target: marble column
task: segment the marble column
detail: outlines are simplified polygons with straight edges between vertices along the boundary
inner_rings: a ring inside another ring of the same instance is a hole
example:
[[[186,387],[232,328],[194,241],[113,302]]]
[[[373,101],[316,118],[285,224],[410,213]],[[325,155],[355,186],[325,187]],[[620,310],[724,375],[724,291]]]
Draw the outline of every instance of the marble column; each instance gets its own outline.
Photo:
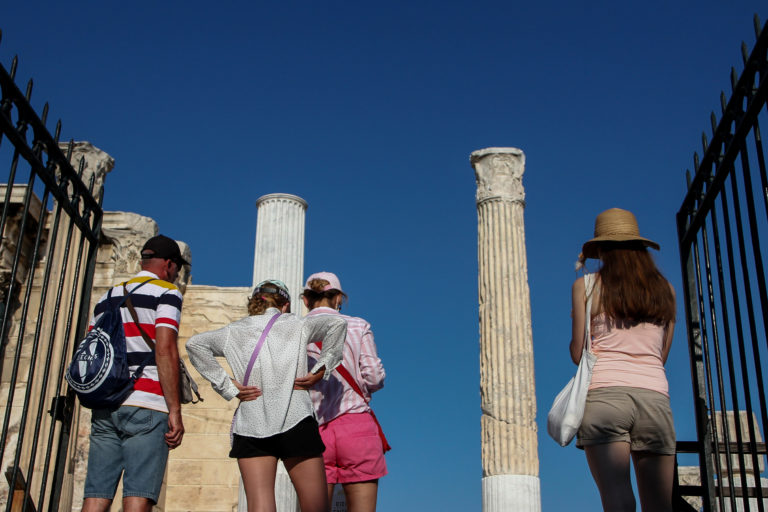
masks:
[[[520,511],[540,512],[541,508],[537,444],[536,408],[531,320],[523,212],[525,195],[522,183],[525,161],[524,151],[516,148],[487,148],[472,152],[470,161],[475,171],[477,186],[479,281],[481,424],[483,478],[482,482],[483,512]]]
[[[289,194],[276,193],[262,196],[256,202],[258,210],[254,261],[253,286],[268,278],[276,278],[282,280],[288,286],[294,311],[301,311],[296,307],[301,303],[298,297],[303,287],[303,268],[306,202],[300,197]]]
[[[303,288],[303,267],[306,201],[295,195],[276,193],[260,197],[256,203],[258,210],[254,263],[253,286],[266,279],[274,278],[279,279],[287,285],[291,296],[292,311],[301,314],[302,306],[299,296]],[[276,478],[275,493],[278,512],[299,512],[298,499],[284,465],[280,461]],[[238,512],[247,512],[247,505],[241,480],[239,497]]]

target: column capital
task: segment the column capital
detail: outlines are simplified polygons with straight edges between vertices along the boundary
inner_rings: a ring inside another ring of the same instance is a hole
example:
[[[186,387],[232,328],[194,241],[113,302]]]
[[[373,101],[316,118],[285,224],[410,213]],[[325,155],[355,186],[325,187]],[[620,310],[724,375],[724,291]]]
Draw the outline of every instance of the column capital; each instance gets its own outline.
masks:
[[[298,196],[290,194],[284,193],[272,193],[260,197],[257,199],[256,204],[257,207],[266,202],[282,201],[295,203],[299,205],[303,210],[306,210],[308,205],[306,201],[302,198]]]
[[[98,197],[100,191],[103,186],[107,174],[113,170],[115,163],[114,158],[105,152],[86,141],[75,141],[73,145],[70,162],[76,173],[79,172],[81,158],[83,161],[83,170],[82,181],[88,188],[91,176],[94,176],[94,184],[93,193],[94,197]],[[59,145],[60,150],[66,155],[68,150],[68,143],[60,142]]]
[[[525,154],[521,149],[510,147],[505,148],[499,147],[491,147],[472,152],[470,156],[470,162],[475,170],[476,181],[477,185],[476,200],[478,205],[486,201],[494,199],[524,203],[525,194],[522,182],[522,178],[525,168]]]

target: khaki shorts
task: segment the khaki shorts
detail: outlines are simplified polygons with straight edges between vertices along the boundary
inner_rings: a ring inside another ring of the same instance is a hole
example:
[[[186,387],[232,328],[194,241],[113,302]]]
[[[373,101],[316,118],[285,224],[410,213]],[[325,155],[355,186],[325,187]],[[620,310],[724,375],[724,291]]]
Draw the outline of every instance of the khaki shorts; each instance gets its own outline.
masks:
[[[577,434],[577,447],[618,442],[629,442],[631,451],[646,451],[666,455],[674,455],[676,451],[675,433],[672,414],[668,397],[658,392],[640,388],[615,386],[590,390],[587,396],[584,417]]]

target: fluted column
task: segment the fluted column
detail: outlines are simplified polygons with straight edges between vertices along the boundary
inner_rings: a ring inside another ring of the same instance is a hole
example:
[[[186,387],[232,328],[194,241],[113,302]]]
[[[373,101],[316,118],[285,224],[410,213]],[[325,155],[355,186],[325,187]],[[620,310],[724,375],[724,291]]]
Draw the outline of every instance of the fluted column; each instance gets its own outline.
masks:
[[[531,320],[523,212],[525,196],[522,181],[525,163],[524,153],[518,148],[488,148],[472,152],[470,161],[475,170],[477,185],[479,282],[482,461],[483,473],[483,512],[522,511],[540,511],[540,487],[538,473],[536,410]]]
[[[258,210],[254,263],[253,286],[264,280],[272,278],[280,279],[287,285],[290,293],[293,312],[302,313],[302,303],[299,297],[303,287],[303,272],[306,201],[296,195],[277,193],[260,197],[256,203]],[[282,462],[279,462],[275,486],[275,493],[278,512],[295,512],[299,511],[297,495]],[[241,481],[239,497],[238,512],[247,512],[247,506],[244,490]]]
[[[280,279],[288,286],[294,311],[300,311],[297,306],[301,303],[298,297],[302,290],[304,248],[306,201],[296,195],[276,193],[262,196],[256,202],[258,212],[254,262],[253,285],[270,278]]]

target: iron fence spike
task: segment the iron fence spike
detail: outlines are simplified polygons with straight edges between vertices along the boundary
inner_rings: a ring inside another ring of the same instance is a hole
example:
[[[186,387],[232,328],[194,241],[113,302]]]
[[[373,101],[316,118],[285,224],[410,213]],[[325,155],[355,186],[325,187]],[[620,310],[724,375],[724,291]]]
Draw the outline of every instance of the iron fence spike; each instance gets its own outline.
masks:
[[[742,54],[743,64],[746,65],[749,56],[748,53],[749,52],[747,44],[743,41],[742,40],[741,51],[742,49]]]
[[[727,98],[724,92],[722,90],[721,92],[720,98],[721,108],[722,113],[724,116],[726,111],[727,105]]]
[[[686,169],[686,178],[687,188],[690,189],[691,183],[691,173],[689,169]]]
[[[85,165],[85,160],[84,156],[82,156],[79,162],[78,171],[78,176],[82,181],[82,177]]]
[[[753,19],[754,21],[754,28],[756,36],[756,38],[759,38],[762,30],[761,29],[761,25],[759,16],[756,12]]]
[[[0,42],[2,42],[2,29],[0,29]]]
[[[68,162],[71,162],[71,157],[73,149],[73,139],[70,139],[68,143],[66,157]]]
[[[735,90],[738,80],[738,76],[736,71],[734,67],[731,67],[731,74],[730,74],[732,90],[735,92]]]
[[[717,125],[717,119],[715,114],[714,111],[711,111],[710,121],[711,123],[713,136],[713,138],[716,131]]]
[[[62,125],[62,123],[60,119],[57,122],[54,135],[54,136],[55,141],[58,145],[60,136]]]
[[[15,76],[18,64],[18,55],[15,55],[13,59],[12,60],[11,66],[10,73],[11,80],[15,80]]]
[[[705,132],[702,132],[702,142],[703,152],[706,153],[708,148],[708,140]]]
[[[47,121],[47,117],[49,109],[49,105],[47,101],[44,105],[42,112],[41,119],[41,120],[44,126],[45,125]]]
[[[700,163],[700,161],[699,156],[697,152],[694,152],[694,169],[697,174],[698,174]]]
[[[25,99],[26,99],[28,103],[31,99],[31,95],[33,87],[33,79],[29,79],[26,90],[25,95]]]

